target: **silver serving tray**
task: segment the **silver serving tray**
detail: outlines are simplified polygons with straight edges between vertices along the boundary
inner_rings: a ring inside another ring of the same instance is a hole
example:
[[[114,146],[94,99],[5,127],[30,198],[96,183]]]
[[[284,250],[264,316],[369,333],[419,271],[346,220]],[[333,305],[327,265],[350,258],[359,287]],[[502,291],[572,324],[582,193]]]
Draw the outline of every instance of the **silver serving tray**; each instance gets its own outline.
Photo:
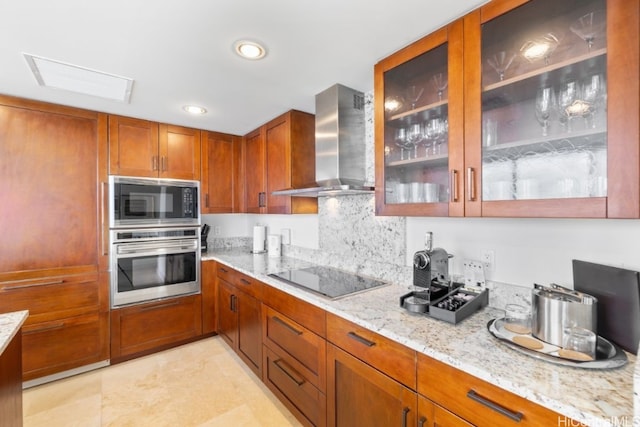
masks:
[[[531,333],[523,335],[514,333],[504,328],[504,320],[500,318],[490,320],[487,324],[487,328],[490,334],[509,347],[519,352],[535,358],[559,365],[587,369],[612,369],[624,366],[627,362],[627,358],[626,354],[620,347],[600,336],[597,337],[596,352],[596,360],[590,361],[577,361],[560,357],[557,352],[562,348],[557,346],[543,342],[544,346],[539,350],[535,350],[524,347],[512,341],[513,337],[518,335],[531,337]]]

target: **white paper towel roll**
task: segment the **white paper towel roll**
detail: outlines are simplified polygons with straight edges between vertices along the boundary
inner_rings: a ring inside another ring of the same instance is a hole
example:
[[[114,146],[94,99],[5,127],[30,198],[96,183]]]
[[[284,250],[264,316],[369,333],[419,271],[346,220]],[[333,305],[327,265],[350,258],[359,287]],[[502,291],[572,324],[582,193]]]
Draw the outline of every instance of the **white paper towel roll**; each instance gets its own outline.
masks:
[[[268,238],[268,256],[271,257],[280,257],[281,255],[281,235],[269,235]]]
[[[253,252],[256,253],[264,252],[265,250],[266,226],[256,225],[253,230]]]

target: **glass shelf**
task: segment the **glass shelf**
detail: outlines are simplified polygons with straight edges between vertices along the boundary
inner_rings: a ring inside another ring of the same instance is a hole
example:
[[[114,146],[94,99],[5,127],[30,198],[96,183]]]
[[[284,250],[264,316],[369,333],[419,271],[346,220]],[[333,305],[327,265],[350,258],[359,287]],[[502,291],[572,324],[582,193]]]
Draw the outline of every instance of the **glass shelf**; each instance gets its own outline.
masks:
[[[386,163],[386,167],[396,168],[401,167],[423,167],[428,166],[430,167],[447,166],[448,162],[448,154],[441,154],[439,155],[434,155],[426,157],[421,157],[410,159],[393,161]]]
[[[395,127],[400,127],[408,125],[415,121],[426,120],[429,118],[430,112],[432,110],[436,110],[435,113],[440,115],[445,114],[448,106],[448,100],[439,101],[407,111],[390,116],[385,123]]]

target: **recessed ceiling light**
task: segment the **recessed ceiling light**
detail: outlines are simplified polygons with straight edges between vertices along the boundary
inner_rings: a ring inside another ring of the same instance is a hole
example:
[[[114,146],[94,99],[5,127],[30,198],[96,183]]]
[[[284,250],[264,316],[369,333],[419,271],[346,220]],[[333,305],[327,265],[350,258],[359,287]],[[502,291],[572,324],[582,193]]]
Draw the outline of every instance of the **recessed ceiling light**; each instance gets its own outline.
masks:
[[[95,96],[127,103],[130,101],[133,79],[103,72],[46,58],[24,53],[25,58],[39,85],[47,87],[66,90],[88,95]]]
[[[185,105],[183,108],[185,111],[191,114],[198,115],[204,114],[208,111],[204,108],[199,106],[193,105]]]
[[[251,59],[255,60],[263,58],[266,54],[266,50],[263,46],[256,42],[252,41],[244,40],[240,40],[234,44],[234,49],[237,54],[246,59]]]

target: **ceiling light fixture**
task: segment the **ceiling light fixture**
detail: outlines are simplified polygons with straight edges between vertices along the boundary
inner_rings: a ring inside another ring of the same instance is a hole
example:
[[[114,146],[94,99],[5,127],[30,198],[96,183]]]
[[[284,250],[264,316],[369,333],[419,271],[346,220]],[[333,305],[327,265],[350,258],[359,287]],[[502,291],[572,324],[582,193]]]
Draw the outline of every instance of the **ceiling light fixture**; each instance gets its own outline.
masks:
[[[255,60],[263,58],[266,54],[266,50],[263,46],[256,42],[252,41],[244,40],[239,40],[234,45],[234,49],[237,54],[242,57],[246,59],[250,59]]]
[[[196,105],[185,105],[184,107],[183,105],[183,110],[191,114],[197,115],[201,115],[206,113],[208,111],[204,108]]]

